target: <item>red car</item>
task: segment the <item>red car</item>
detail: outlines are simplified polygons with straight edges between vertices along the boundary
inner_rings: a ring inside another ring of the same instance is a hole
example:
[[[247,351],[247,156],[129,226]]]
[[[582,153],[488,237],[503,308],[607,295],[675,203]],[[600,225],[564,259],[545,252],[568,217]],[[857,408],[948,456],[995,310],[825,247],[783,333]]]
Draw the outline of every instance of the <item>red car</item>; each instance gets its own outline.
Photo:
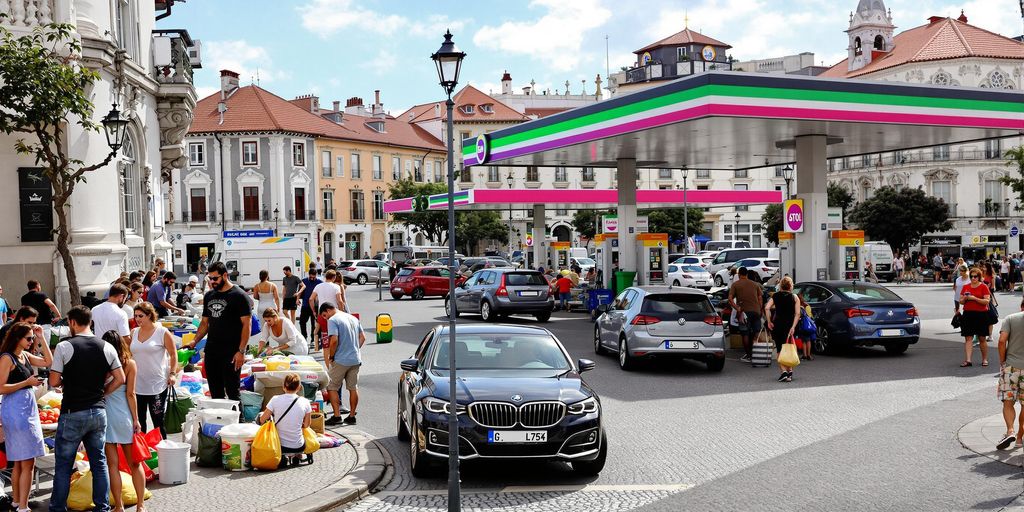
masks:
[[[391,296],[397,300],[406,295],[410,296],[413,300],[418,300],[428,296],[447,296],[449,292],[449,269],[442,266],[422,266],[420,267],[407,267],[400,270],[391,284]]]

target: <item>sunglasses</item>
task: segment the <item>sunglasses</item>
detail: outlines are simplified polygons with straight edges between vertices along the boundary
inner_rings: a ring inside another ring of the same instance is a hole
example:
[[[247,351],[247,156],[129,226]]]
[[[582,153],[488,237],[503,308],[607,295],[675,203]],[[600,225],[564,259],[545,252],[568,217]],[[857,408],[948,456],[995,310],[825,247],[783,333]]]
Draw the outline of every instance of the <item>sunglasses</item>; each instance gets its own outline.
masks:
[[[30,341],[34,341],[36,338],[36,336],[34,335],[28,335],[30,336],[26,336],[25,340],[26,339]]]
[[[974,274],[969,277],[972,279],[981,279],[981,276],[976,274]]]

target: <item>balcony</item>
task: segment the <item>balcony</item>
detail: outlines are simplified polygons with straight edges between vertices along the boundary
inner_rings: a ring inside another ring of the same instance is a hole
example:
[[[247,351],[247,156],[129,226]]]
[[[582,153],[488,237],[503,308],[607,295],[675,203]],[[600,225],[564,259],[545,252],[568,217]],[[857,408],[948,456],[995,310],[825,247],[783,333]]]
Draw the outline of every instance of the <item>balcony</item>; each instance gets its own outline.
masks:
[[[261,211],[255,210],[234,210],[234,222],[259,221],[270,221],[270,211],[265,209]]]
[[[217,218],[217,211],[195,211],[191,212],[181,212],[181,221],[184,223],[197,223],[216,222]]]
[[[201,63],[199,59],[199,46],[197,41],[193,41],[186,30],[153,30],[152,45],[153,60],[155,79],[162,84],[193,84],[193,68],[201,68]]]
[[[1009,201],[997,202],[987,201],[979,204],[979,217],[984,218],[1008,218],[1012,213],[1011,205]]]
[[[952,150],[948,152],[935,152],[929,149],[912,151],[904,151],[897,153],[888,153],[871,155],[865,164],[863,157],[849,157],[845,159],[830,159],[829,164],[829,171],[835,171],[861,169],[899,165],[905,165],[917,163],[936,162],[989,160],[1004,160],[1003,152],[999,150],[984,150],[966,149]]]
[[[627,79],[627,83],[634,83],[648,81],[661,78],[663,66],[659,63],[653,63],[648,65],[631,68],[626,71]]]
[[[58,9],[63,7],[67,7],[66,2],[59,2],[55,0],[12,0],[0,2],[0,14],[6,15],[0,24],[10,29],[27,31],[36,26],[69,21],[70,9],[62,16]]]
[[[315,221],[316,219],[316,214],[315,210],[288,210],[287,217],[290,222],[300,221],[298,222]]]
[[[635,83],[663,79],[683,77],[714,70],[732,70],[732,62],[726,61],[682,60],[672,64],[664,64],[656,62],[626,70],[626,83]]]

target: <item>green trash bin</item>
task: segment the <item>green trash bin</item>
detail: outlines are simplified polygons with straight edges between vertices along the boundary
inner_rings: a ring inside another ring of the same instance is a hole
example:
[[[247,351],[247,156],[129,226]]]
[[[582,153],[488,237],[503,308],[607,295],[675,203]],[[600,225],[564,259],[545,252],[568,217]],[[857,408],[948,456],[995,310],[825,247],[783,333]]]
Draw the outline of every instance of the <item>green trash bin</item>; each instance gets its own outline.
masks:
[[[627,288],[633,285],[634,280],[636,276],[636,272],[630,271],[619,271],[614,273],[614,294],[616,295]]]

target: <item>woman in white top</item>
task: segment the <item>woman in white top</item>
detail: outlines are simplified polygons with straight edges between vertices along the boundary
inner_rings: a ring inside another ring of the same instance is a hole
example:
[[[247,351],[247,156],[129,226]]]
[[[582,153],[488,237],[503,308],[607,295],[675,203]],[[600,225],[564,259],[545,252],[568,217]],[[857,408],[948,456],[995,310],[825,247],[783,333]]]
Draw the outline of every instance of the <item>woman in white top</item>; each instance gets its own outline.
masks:
[[[133,328],[137,327],[134,317],[134,307],[143,302],[142,295],[145,286],[138,282],[133,282],[128,285],[129,290],[129,294],[122,308],[125,312],[129,320],[129,327]]]
[[[262,424],[273,418],[280,438],[281,450],[283,454],[300,454],[304,451],[305,443],[302,430],[310,425],[311,417],[311,406],[309,400],[299,395],[298,391],[302,389],[301,382],[297,374],[290,373],[285,376],[283,384],[284,394],[278,395],[270,399],[266,408],[257,419],[257,423]],[[282,457],[281,466],[286,463],[286,458]]]
[[[308,349],[306,341],[295,327],[293,323],[286,318],[280,316],[277,311],[272,308],[268,308],[262,311],[262,318],[264,326],[260,333],[258,350],[261,355],[265,352],[284,351],[299,355],[308,355]]]
[[[144,432],[148,430],[145,412],[147,408],[155,426],[159,428],[162,436],[166,438],[163,424],[165,407],[169,386],[174,385],[174,378],[177,372],[177,354],[171,333],[158,322],[156,311],[150,303],[144,302],[134,306],[134,317],[139,326],[132,331],[130,350],[138,369],[136,380],[135,391],[139,422]]]
[[[253,297],[258,301],[256,311],[262,312],[269,308],[280,311],[280,299],[278,293],[277,286],[273,283],[269,281],[269,272],[266,270],[261,270],[259,274],[260,282],[253,287]]]

